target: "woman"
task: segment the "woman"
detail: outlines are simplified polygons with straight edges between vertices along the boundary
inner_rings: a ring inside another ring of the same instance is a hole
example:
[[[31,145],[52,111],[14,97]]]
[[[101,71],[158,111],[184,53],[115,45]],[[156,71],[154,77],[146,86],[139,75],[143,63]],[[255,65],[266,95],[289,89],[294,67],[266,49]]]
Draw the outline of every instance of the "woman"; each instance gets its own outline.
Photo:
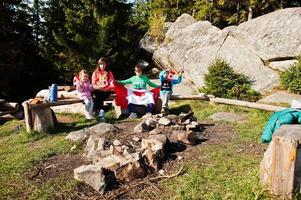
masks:
[[[128,109],[130,113],[129,119],[130,118],[136,118],[137,116],[136,109],[136,105],[146,105],[146,110],[147,114],[151,114],[151,113],[154,103],[153,93],[150,92],[146,90],[146,86],[147,84],[152,87],[157,88],[161,87],[160,86],[150,81],[148,77],[147,76],[142,74],[143,71],[141,66],[138,63],[135,67],[135,73],[136,75],[130,78],[129,79],[116,81],[119,84],[125,85],[126,84],[132,84],[132,86],[134,90],[128,92],[127,101],[128,99]]]
[[[112,92],[109,92],[114,90],[114,86],[113,84],[114,78],[112,73],[106,69],[107,65],[106,59],[104,58],[100,58],[92,75],[93,98],[94,106],[97,113],[98,111],[100,115],[101,113],[100,120],[104,120],[103,102],[109,97],[111,93]]]

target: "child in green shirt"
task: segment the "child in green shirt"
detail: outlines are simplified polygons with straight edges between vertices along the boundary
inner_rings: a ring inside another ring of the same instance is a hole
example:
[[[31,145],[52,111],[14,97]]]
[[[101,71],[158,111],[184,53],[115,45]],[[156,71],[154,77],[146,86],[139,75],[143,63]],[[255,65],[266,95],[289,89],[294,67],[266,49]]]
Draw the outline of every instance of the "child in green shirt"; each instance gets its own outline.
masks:
[[[161,87],[160,86],[150,81],[148,77],[147,76],[142,74],[142,68],[138,63],[135,67],[135,73],[136,75],[128,79],[124,80],[117,80],[116,82],[123,85],[128,84],[132,84],[133,89],[136,90],[142,90],[142,91],[146,90],[146,86],[147,84],[152,87],[157,88]],[[146,92],[145,95],[144,94],[142,98],[135,98],[135,94],[129,94],[127,98],[128,100],[128,109],[130,113],[129,119],[130,118],[135,118],[137,117],[136,110],[135,112],[136,105],[146,105],[146,110],[147,114],[151,114],[152,109],[154,104],[153,96],[149,93]]]

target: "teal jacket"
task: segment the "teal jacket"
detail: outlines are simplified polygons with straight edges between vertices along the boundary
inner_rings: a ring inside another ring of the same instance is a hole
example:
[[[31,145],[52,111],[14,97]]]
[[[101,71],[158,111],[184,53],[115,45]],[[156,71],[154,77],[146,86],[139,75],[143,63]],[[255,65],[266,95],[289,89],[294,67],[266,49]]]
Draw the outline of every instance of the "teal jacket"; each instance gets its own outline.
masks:
[[[162,86],[164,83],[165,80],[166,82],[165,76],[166,70],[164,70],[160,72],[159,76],[161,84],[161,89],[160,94],[164,94],[165,93],[169,91],[163,90],[162,91]],[[171,89],[171,95],[173,92],[173,86],[174,84],[178,84],[181,83],[182,79],[182,75],[181,75],[176,79],[172,79],[170,83]]]
[[[263,143],[268,143],[272,140],[272,136],[273,134],[281,125],[286,124],[294,124],[298,123],[301,124],[301,110],[290,109],[286,109],[284,110],[278,111],[272,114],[272,115],[266,124],[264,129],[262,135],[261,139]]]

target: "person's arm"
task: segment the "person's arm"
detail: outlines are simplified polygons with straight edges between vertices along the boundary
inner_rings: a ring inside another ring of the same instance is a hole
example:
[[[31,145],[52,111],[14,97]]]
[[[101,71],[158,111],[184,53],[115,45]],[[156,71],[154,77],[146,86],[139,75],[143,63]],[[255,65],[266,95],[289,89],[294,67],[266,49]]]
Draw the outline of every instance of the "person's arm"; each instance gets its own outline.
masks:
[[[84,88],[82,82],[80,81],[79,80],[76,84],[76,89],[78,92],[82,92]]]
[[[173,79],[172,82],[172,84],[177,84],[181,82],[182,80],[182,74],[181,72],[177,79]]]
[[[154,88],[159,88],[160,86],[150,81],[150,79],[146,76],[145,75],[145,80],[148,85]]]
[[[114,88],[114,83],[115,79],[112,72],[110,70],[109,74],[109,78],[108,85],[109,90],[112,90],[113,92]]]
[[[160,72],[159,77],[161,83],[166,80],[165,79],[166,70],[164,70]]]
[[[126,84],[132,84],[132,79],[133,77],[130,78],[125,80],[117,80],[115,81],[119,84],[125,85]]]
[[[92,80],[92,86],[94,89],[98,88],[97,81],[96,83],[97,77],[96,76],[96,72],[94,71],[91,78]]]

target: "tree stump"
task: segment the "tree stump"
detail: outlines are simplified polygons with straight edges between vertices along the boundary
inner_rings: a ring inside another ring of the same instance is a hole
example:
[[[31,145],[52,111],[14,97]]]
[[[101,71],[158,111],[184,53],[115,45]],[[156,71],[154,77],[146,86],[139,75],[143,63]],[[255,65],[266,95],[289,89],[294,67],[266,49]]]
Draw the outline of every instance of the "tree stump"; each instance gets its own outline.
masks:
[[[300,193],[301,175],[301,148],[300,144],[301,140],[301,125],[283,125],[273,134],[273,138],[266,151],[260,165],[260,177],[261,183],[267,187],[273,194],[278,196],[282,198],[292,198],[294,192]]]
[[[37,107],[31,109],[31,114],[33,125],[33,130],[38,132],[41,133],[46,133],[53,128],[54,128],[56,122],[56,118],[51,108],[47,107]]]

